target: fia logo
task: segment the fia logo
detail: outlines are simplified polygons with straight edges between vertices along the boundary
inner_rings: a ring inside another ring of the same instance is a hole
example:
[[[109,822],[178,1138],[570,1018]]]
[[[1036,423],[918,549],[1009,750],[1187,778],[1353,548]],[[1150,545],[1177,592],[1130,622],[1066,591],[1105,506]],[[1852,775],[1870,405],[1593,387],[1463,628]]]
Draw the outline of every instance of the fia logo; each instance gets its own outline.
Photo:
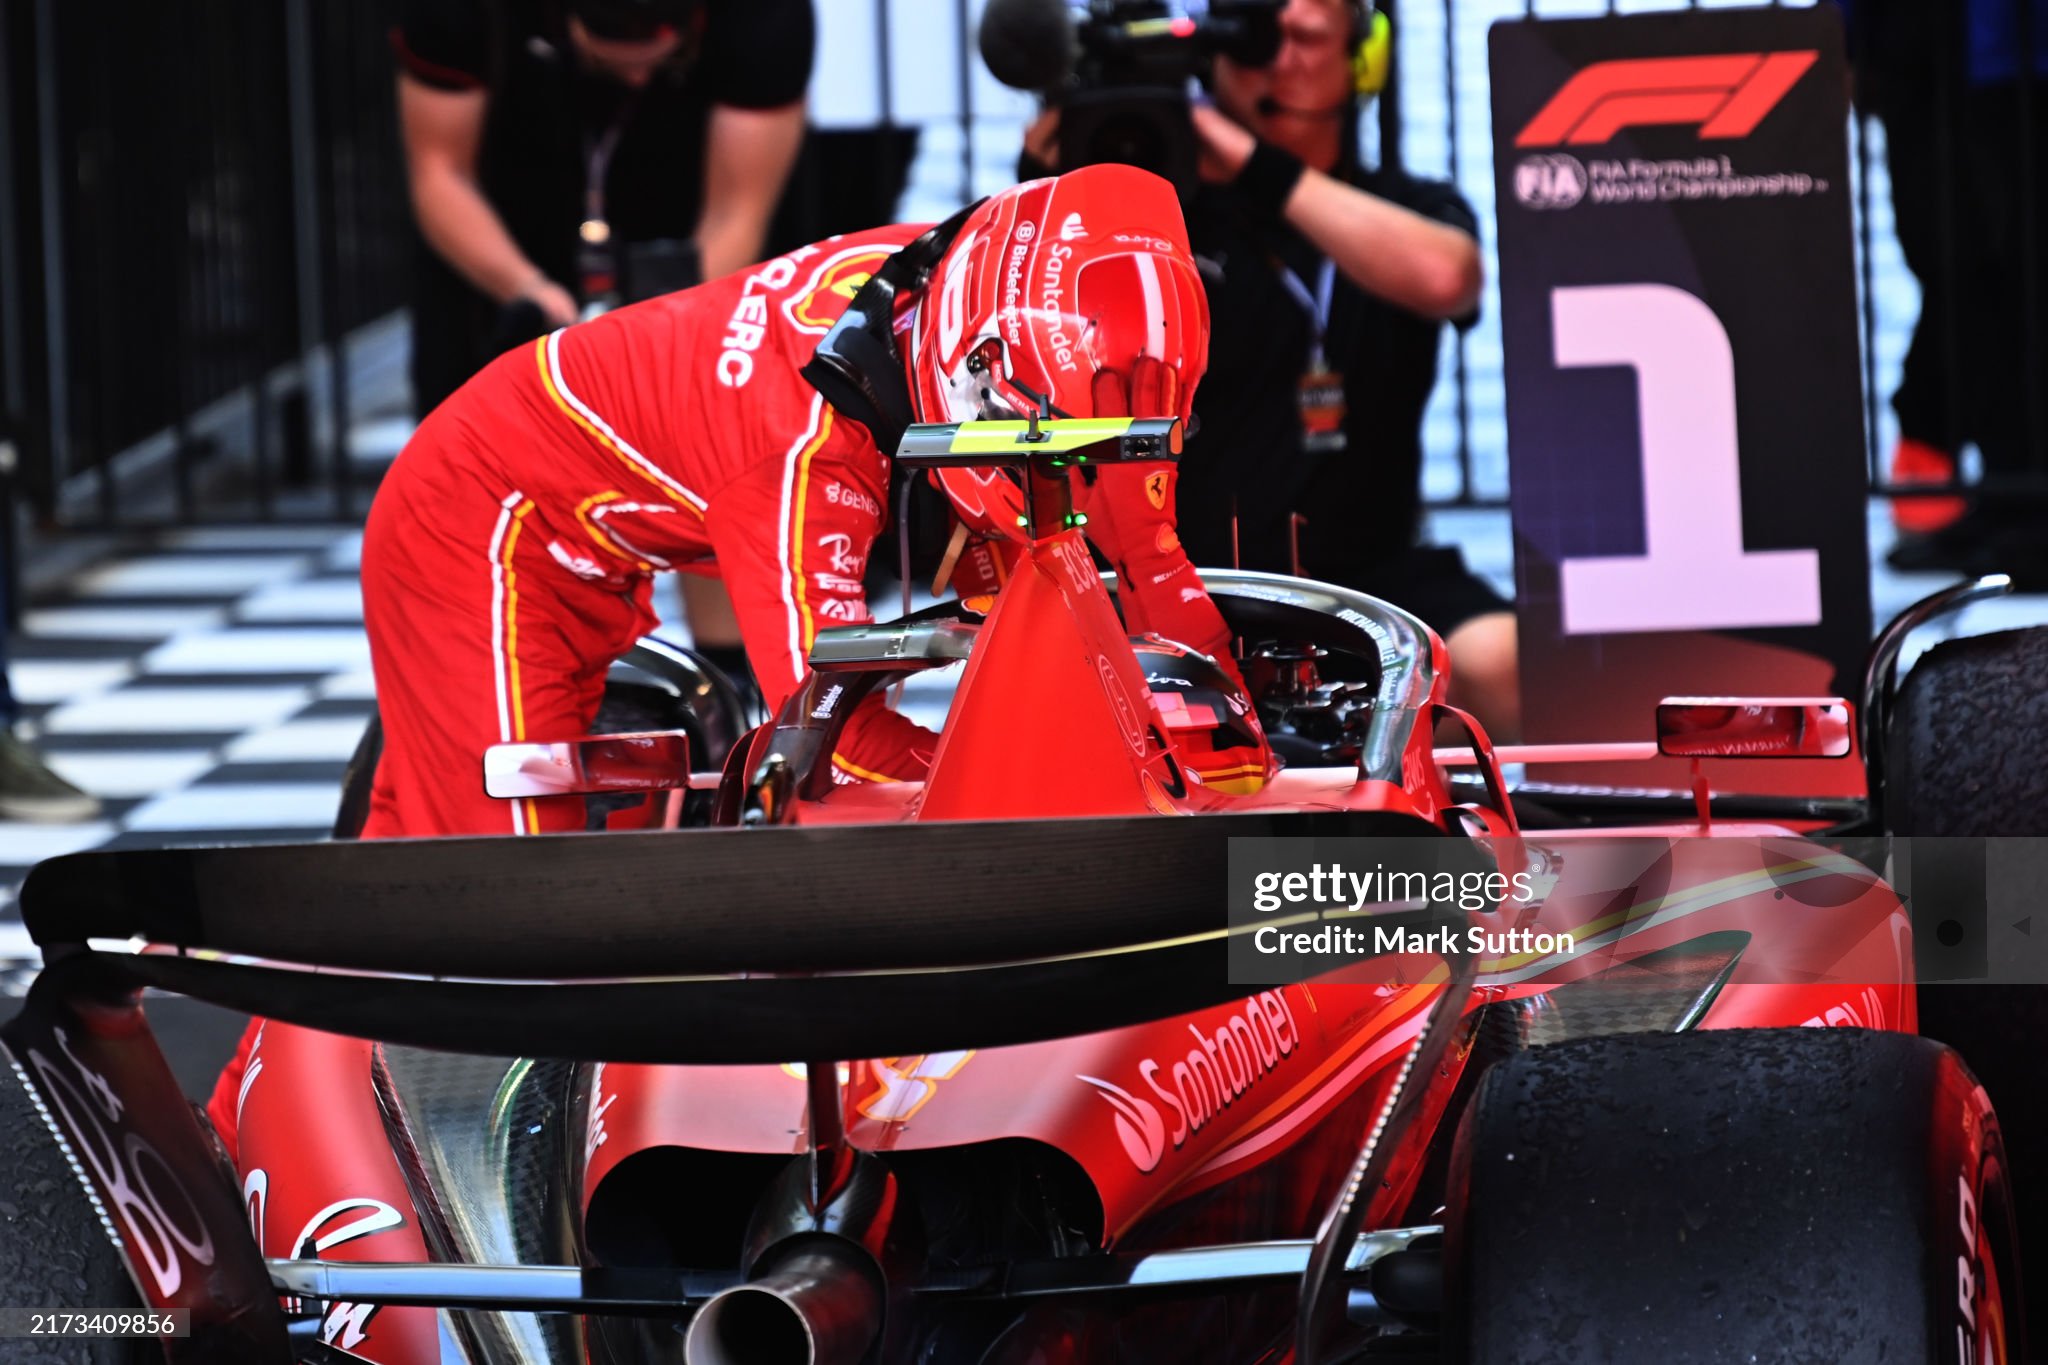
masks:
[[[1514,170],[1514,192],[1519,202],[1532,209],[1566,209],[1578,204],[1586,192],[1588,179],[1585,167],[1576,157],[1563,153],[1525,156]]]

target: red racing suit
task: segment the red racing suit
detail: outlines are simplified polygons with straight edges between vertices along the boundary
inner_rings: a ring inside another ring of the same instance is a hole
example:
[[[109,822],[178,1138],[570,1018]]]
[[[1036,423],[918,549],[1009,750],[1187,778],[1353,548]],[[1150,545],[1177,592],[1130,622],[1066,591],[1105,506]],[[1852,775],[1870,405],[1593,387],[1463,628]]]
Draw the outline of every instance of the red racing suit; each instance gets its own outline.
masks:
[[[482,793],[480,755],[490,743],[556,740],[588,732],[609,664],[657,623],[647,603],[651,573],[665,569],[716,573],[729,589],[750,661],[771,709],[798,686],[817,628],[869,620],[862,579],[870,546],[882,528],[889,464],[866,430],[830,406],[798,372],[860,284],[919,228],[895,226],[830,240],[701,287],[641,303],[557,332],[501,356],[429,416],[391,469],[369,515],[362,566],[365,611],[385,737],[365,837],[581,829],[581,798],[499,802]],[[846,775],[870,780],[921,777],[934,737],[877,704],[852,717],[833,761]]]
[[[921,227],[892,225],[806,247],[731,277],[602,315],[501,355],[428,416],[387,474],[368,518],[360,572],[384,740],[363,837],[543,832],[582,828],[582,797],[501,801],[484,795],[481,754],[491,743],[558,740],[589,732],[610,664],[657,624],[647,600],[654,571],[712,572],[725,580],[764,699],[776,709],[799,684],[818,628],[870,620],[862,582],[868,553],[883,524],[889,464],[865,428],[839,414],[798,372],[861,284]],[[1128,608],[1164,634],[1216,651],[1229,636],[1174,538],[1171,466],[1118,468],[1088,497],[1105,550],[1133,582]],[[869,781],[922,777],[937,738],[872,698],[849,720],[832,761],[844,776]],[[256,1032],[253,1022],[207,1109],[232,1152],[243,1076]]]
[[[386,475],[367,521],[360,574],[384,741],[362,837],[526,833],[583,828],[581,796],[501,802],[482,790],[482,753],[491,743],[566,739],[589,732],[610,664],[658,623],[648,603],[652,572],[673,569],[723,577],[764,699],[774,709],[798,686],[818,627],[869,620],[862,580],[867,554],[882,525],[889,465],[864,427],[841,417],[798,372],[860,284],[919,228],[887,227],[805,248],[735,276],[606,314],[501,355],[429,415]],[[873,781],[922,776],[935,736],[872,700],[849,720],[832,762],[847,776]],[[258,1028],[253,1021],[207,1106],[212,1123],[235,1151],[243,1076]]]

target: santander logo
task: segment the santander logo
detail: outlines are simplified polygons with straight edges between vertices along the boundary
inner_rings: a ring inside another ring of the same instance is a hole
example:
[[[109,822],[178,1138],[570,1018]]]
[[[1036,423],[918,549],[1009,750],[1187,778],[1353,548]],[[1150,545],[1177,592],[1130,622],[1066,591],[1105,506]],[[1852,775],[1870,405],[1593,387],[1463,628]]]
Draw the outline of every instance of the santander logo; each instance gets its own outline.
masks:
[[[1138,1172],[1148,1173],[1157,1167],[1169,1142],[1176,1150],[1301,1046],[1300,1034],[1283,991],[1274,990],[1255,995],[1208,1034],[1192,1022],[1186,1026],[1196,1045],[1163,1063],[1149,1056],[1137,1064],[1138,1078],[1157,1101],[1139,1096],[1107,1080],[1077,1074],[1111,1106],[1116,1134]],[[1167,1131],[1166,1113],[1172,1114],[1172,1132]]]
[[[1165,1150],[1165,1128],[1159,1112],[1152,1104],[1105,1080],[1078,1074],[1077,1079],[1096,1087],[1098,1094],[1112,1107],[1114,1127],[1128,1157],[1140,1173],[1148,1173],[1156,1167]]]

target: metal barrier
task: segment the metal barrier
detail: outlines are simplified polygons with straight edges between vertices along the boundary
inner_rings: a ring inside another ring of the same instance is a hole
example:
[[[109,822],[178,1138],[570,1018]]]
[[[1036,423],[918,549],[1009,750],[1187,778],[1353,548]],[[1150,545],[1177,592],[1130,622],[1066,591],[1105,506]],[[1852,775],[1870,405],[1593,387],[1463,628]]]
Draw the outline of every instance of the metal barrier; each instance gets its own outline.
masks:
[[[143,7],[50,0],[0,0],[0,68],[5,80],[0,172],[0,414],[18,449],[15,489],[43,519],[84,527],[289,516],[346,518],[357,514],[346,450],[349,332],[401,305],[407,232],[389,63],[376,4],[240,4],[225,0]]]

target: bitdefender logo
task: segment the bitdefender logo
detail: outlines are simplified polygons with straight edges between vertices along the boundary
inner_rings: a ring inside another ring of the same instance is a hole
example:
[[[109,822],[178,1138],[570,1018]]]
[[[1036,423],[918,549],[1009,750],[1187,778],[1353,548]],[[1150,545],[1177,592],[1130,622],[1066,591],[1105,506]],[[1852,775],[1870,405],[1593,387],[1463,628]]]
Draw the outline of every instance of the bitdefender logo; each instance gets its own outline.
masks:
[[[1627,128],[1654,125],[1696,125],[1701,139],[1738,139],[1748,136],[1817,61],[1817,50],[1620,60],[1597,63],[1578,71],[1522,129],[1515,139],[1516,147],[1588,146],[1606,143]]]

